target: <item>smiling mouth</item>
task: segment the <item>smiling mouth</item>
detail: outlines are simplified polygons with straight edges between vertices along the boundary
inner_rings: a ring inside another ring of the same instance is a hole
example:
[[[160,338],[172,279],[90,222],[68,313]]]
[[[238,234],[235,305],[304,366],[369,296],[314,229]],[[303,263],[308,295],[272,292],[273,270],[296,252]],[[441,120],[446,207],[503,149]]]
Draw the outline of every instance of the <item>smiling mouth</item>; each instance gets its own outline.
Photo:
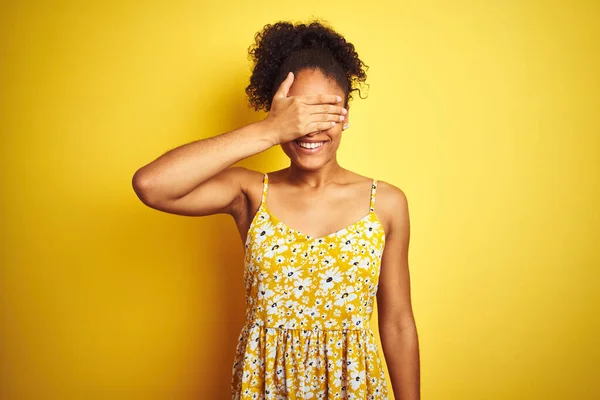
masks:
[[[301,148],[310,150],[317,149],[321,147],[322,147],[325,142],[324,141],[316,142],[307,142],[296,140],[295,143]]]

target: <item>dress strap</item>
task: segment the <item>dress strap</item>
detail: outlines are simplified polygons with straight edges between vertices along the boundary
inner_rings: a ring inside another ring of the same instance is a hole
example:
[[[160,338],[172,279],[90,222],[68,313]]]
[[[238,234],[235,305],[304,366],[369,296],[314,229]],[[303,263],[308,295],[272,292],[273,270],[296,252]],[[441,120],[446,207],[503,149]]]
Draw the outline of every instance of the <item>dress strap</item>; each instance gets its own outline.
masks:
[[[376,196],[377,180],[375,179],[373,179],[371,194],[370,203],[370,211],[373,212],[374,210]]]
[[[264,174],[263,183],[263,187],[261,204],[266,205],[266,200],[268,188],[268,177],[267,173]]]

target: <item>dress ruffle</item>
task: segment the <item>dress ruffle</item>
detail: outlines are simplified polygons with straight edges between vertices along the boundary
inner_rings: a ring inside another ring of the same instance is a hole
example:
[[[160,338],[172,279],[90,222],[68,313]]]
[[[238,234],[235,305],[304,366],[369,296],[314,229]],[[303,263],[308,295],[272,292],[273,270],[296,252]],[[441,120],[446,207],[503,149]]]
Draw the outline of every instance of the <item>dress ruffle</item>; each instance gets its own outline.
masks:
[[[330,330],[316,329],[307,330],[265,327],[258,323],[244,325],[238,339],[232,384],[234,400],[254,399],[383,399],[387,399],[387,389],[384,372],[372,329],[334,329]]]

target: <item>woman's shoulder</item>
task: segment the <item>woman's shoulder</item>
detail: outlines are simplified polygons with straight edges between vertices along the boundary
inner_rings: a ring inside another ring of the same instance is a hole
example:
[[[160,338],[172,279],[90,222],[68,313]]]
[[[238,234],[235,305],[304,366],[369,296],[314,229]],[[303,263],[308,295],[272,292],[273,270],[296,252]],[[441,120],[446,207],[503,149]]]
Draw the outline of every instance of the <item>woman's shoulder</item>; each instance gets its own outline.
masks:
[[[396,226],[403,221],[408,221],[408,200],[405,192],[400,188],[384,180],[377,180],[376,193],[375,211],[382,223],[387,234],[391,232],[394,226]]]
[[[370,177],[353,172],[349,171],[355,179],[355,182],[359,184],[363,184],[363,182],[372,182],[376,183],[376,190],[377,200],[379,203],[380,197],[384,197],[383,202],[388,203],[396,204],[401,203],[406,201],[406,196],[403,190],[396,186],[388,182],[383,180],[377,179],[377,177]]]
[[[227,169],[228,173],[234,175],[234,181],[239,185],[242,192],[248,197],[256,197],[257,192],[260,198],[260,192],[261,194],[265,173],[242,166],[232,166]]]
[[[376,188],[377,194],[377,201],[382,202],[390,206],[398,206],[403,204],[407,202],[407,197],[404,191],[400,188],[386,181],[382,180],[376,180],[377,184]]]
[[[234,174],[237,178],[240,183],[244,184],[251,183],[249,184],[255,183],[262,180],[265,174],[261,172],[242,166],[232,166],[228,168],[229,173]]]
[[[268,172],[263,172],[245,167],[241,166],[235,166],[228,169],[236,171],[232,173],[237,174],[238,180],[240,183],[243,192],[250,196],[255,197],[254,194],[262,192],[266,176],[269,186],[274,183],[281,182],[285,169]]]

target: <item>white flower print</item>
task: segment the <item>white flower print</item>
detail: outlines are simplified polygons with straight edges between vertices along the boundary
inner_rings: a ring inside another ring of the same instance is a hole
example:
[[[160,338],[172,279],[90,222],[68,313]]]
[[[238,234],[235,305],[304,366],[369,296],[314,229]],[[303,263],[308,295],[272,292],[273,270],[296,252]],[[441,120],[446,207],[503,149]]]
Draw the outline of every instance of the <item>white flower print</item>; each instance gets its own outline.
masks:
[[[268,305],[267,312],[268,314],[272,314],[280,312],[279,307],[282,307],[283,303],[283,297],[280,293],[276,295],[271,297],[268,301]]]
[[[334,257],[330,256],[325,256],[323,257],[322,258],[322,262],[321,260],[322,265],[327,266],[332,266],[336,263],[336,259]]]
[[[271,237],[275,231],[273,224],[268,221],[263,224],[263,225],[259,226],[257,230],[257,234],[254,236],[254,240],[255,240],[258,245],[269,237]]]
[[[350,239],[345,240],[342,245],[341,250],[346,252],[348,251],[352,251],[355,244],[355,242],[353,239],[349,238]]]
[[[376,295],[385,236],[379,220],[373,212],[344,229],[320,238],[306,236],[275,220],[265,207],[267,181],[265,176],[263,200],[256,216],[248,230],[244,256],[244,278],[248,321],[238,339],[238,350],[232,370],[232,400],[288,399],[291,393],[312,399],[388,399],[385,373],[369,324]]]
[[[263,281],[261,281],[258,286],[258,299],[260,300],[264,299],[268,300],[270,297],[274,295],[274,291],[270,289],[270,287],[266,285]]]
[[[363,370],[359,370],[355,369],[350,372],[349,377],[349,382],[353,390],[356,390],[365,385],[365,371]]]
[[[353,315],[352,318],[352,322],[354,329],[358,329],[358,328],[362,327],[362,316],[358,315]]]
[[[306,315],[307,315],[314,319],[317,319],[322,315],[318,308],[314,307],[307,307],[305,310]]]
[[[303,295],[310,287],[313,281],[309,278],[297,278],[294,283],[295,287],[293,292],[295,297],[299,297]]]
[[[331,289],[337,283],[341,282],[342,275],[340,272],[338,267],[334,267],[328,269],[324,272],[320,274],[321,280],[321,288],[325,290]]]
[[[304,393],[303,398],[306,399],[311,399],[315,398],[315,395],[312,388],[309,387],[311,386],[305,386],[304,389]]]
[[[369,264],[369,260],[365,257],[357,256],[355,257],[353,257],[350,262],[352,265],[362,269],[367,268]]]
[[[281,273],[280,272],[276,272],[272,274],[272,279],[274,283],[278,283],[280,281],[281,277]]]
[[[299,277],[299,268],[295,266],[284,266],[282,270],[284,277],[294,280],[298,277]]]
[[[255,330],[257,331],[253,331],[253,333],[251,337],[250,336],[249,346],[250,344],[250,349],[255,350],[256,350],[260,340],[259,335],[259,331]]]
[[[282,238],[276,241],[267,252],[264,253],[264,257],[271,258],[276,255],[283,253],[289,247],[285,244],[285,240]]]
[[[293,300],[292,299],[288,299],[284,301],[285,315],[287,316],[291,316],[293,312],[293,310],[297,303]]]
[[[284,324],[284,328],[289,329],[296,329],[296,328],[298,324],[298,320],[295,318],[288,318]]]
[[[351,373],[359,370],[359,363],[358,361],[353,354],[353,349],[354,348],[350,347],[347,350],[347,357],[345,363],[347,370]]]
[[[349,286],[342,290],[343,294],[336,300],[334,304],[338,306],[343,306],[354,301],[357,297],[353,286]]]

